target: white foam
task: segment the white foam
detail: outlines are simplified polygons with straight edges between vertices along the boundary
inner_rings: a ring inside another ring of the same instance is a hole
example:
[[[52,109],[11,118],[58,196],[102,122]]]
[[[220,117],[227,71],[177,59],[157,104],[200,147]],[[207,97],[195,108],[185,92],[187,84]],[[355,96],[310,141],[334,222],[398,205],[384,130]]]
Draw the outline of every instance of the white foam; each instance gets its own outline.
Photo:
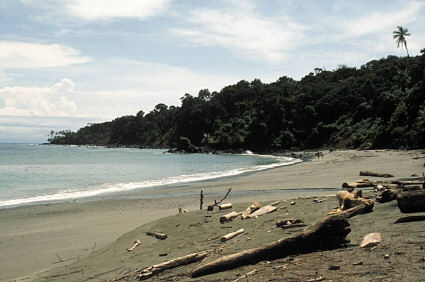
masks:
[[[91,189],[75,191],[63,191],[53,194],[35,196],[26,198],[6,200],[0,201],[0,207],[16,206],[33,203],[44,202],[68,200],[96,196],[102,194],[123,192],[137,189],[153,187],[167,185],[192,182],[239,175],[246,173],[255,172],[278,167],[290,165],[302,162],[303,160],[286,157],[282,157],[258,155],[264,157],[272,157],[280,161],[279,162],[266,165],[262,165],[245,168],[241,168],[225,171],[212,172],[197,174],[183,175],[156,180],[152,180],[140,182],[116,183],[106,183]]]

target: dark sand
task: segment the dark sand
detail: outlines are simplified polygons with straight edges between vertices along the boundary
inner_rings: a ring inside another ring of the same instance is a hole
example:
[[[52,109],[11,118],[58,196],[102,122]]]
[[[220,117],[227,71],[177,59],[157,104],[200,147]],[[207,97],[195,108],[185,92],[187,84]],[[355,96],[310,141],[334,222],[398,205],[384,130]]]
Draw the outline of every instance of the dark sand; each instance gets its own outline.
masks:
[[[338,204],[332,197],[319,204],[313,203],[312,199],[298,199],[296,205],[280,204],[278,211],[258,218],[245,221],[238,219],[226,224],[218,223],[219,212],[196,211],[199,207],[199,189],[204,188],[206,203],[220,198],[228,187],[233,188],[228,200],[234,204],[236,210],[242,210],[252,201],[257,200],[263,203],[274,200],[330,195],[334,195],[336,190],[322,188],[339,188],[342,182],[356,180],[361,169],[395,174],[395,178],[407,177],[413,174],[422,175],[424,159],[412,159],[424,155],[419,151],[340,151],[327,154],[319,160],[242,176],[175,187],[172,192],[181,196],[146,199],[148,195],[141,192],[129,194],[126,198],[143,198],[137,199],[99,200],[86,203],[65,203],[30,206],[0,210],[0,281],[12,281],[18,278],[22,281],[31,281],[37,278],[41,281],[101,281],[115,278],[126,271],[132,271],[200,250],[222,248],[221,253],[208,257],[206,261],[247,248],[260,246],[292,234],[298,229],[284,230],[275,227],[276,218],[301,218],[308,224],[315,222]],[[261,281],[274,279],[304,281],[321,276],[335,280],[361,281],[374,279],[385,280],[421,281],[425,274],[425,264],[422,260],[425,256],[425,221],[394,224],[395,220],[406,215],[401,214],[395,202],[384,204],[376,203],[374,212],[351,219],[352,231],[348,236],[353,245],[348,248],[302,255],[258,264],[204,277],[197,280],[231,280],[253,269],[259,270],[251,277]],[[374,251],[366,251],[358,247],[362,237],[371,232],[382,232],[383,242]],[[188,275],[194,264],[160,274],[154,279],[169,280],[191,280]],[[221,245],[219,237],[243,227],[246,233]],[[146,235],[145,231],[164,231],[170,237],[162,242]],[[138,238],[143,244],[130,254],[126,250]],[[195,211],[182,215],[176,215],[178,207]],[[332,264],[340,265],[340,269],[331,272],[328,268]],[[364,264],[355,266],[351,264],[360,261]],[[387,259],[383,258],[385,253],[391,256]],[[167,256],[158,256],[166,252]]]

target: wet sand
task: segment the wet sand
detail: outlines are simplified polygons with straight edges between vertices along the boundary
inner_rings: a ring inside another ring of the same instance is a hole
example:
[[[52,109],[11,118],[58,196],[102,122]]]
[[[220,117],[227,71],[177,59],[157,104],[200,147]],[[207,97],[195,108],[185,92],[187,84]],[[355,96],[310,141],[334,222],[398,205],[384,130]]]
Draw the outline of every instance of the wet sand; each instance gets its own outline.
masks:
[[[424,170],[424,159],[421,151],[385,151],[337,151],[325,154],[323,158],[287,167],[283,167],[241,176],[177,186],[159,192],[172,193],[168,196],[156,193],[139,191],[130,193],[112,200],[99,200],[82,203],[41,204],[0,210],[0,281],[9,281],[19,277],[25,280],[32,280],[36,277],[56,281],[58,272],[65,281],[80,281],[98,275],[100,271],[109,272],[100,279],[113,279],[120,271],[163,261],[157,254],[162,248],[172,250],[168,257],[187,254],[192,247],[173,248],[169,245],[164,245],[158,248],[158,243],[144,237],[142,241],[151,247],[151,254],[128,255],[125,249],[147,229],[153,228],[158,224],[164,230],[166,223],[187,227],[180,230],[181,237],[176,235],[175,240],[163,241],[169,244],[184,243],[199,237],[200,242],[197,247],[208,247],[207,240],[229,230],[220,225],[212,226],[202,223],[205,218],[203,212],[198,211],[176,217],[178,208],[194,211],[199,209],[199,190],[204,190],[206,204],[222,197],[227,189],[233,188],[228,200],[242,207],[255,200],[265,202],[275,200],[295,199],[302,197],[333,195],[343,182],[358,180],[360,169],[394,174],[395,178],[407,177],[414,174],[421,175]],[[322,210],[308,200],[299,200],[306,201],[303,205],[297,205],[280,210],[279,215],[288,213],[299,215],[305,213],[305,207],[311,213],[310,217],[306,214],[306,222],[312,222],[319,214],[323,214],[337,204],[331,200],[320,206]],[[236,247],[241,248],[265,242],[258,237]],[[270,231],[277,236],[266,237],[265,241],[284,236],[278,229]],[[218,279],[235,277],[239,272],[232,272],[224,275],[217,275]],[[391,226],[388,232],[395,232],[392,237],[396,238],[399,230]],[[262,219],[274,223],[276,214]],[[268,224],[261,221],[253,222],[251,228],[258,228],[257,224]],[[418,224],[423,228],[423,222],[412,224],[413,231]],[[205,227],[188,226],[194,222]],[[121,262],[121,270],[111,271],[114,267],[119,268]],[[71,267],[79,270],[72,274]],[[399,210],[390,208],[393,214]],[[111,252],[116,255],[104,255]],[[214,233],[209,234],[204,228]],[[96,265],[94,273],[92,264]],[[394,217],[386,219],[390,222]]]

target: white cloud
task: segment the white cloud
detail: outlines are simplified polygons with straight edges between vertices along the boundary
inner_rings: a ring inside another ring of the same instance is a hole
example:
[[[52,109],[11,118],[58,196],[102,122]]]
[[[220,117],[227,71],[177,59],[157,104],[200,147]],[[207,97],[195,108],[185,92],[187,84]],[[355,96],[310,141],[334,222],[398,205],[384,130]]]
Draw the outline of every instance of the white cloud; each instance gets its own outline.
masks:
[[[289,51],[295,49],[303,38],[306,27],[294,21],[287,17],[281,16],[279,18],[267,17],[255,13],[255,7],[248,5],[244,2],[236,2],[240,4],[234,8],[223,10],[193,10],[188,17],[188,21],[193,24],[190,28],[175,28],[171,29],[172,33],[176,36],[184,38],[196,44],[203,46],[220,46],[231,50],[235,52],[242,52],[253,59],[265,59],[271,61],[279,61],[285,59]]]
[[[8,87],[0,88],[0,115],[11,116],[72,116],[77,114],[77,108],[75,103],[72,99],[74,88],[74,84],[70,79],[65,78],[51,87]]]
[[[106,20],[116,18],[133,18],[144,19],[162,13],[168,6],[169,0],[89,0],[91,1],[83,0],[74,0],[68,2],[65,6],[69,15],[90,21],[95,20]]]
[[[0,69],[11,68],[32,68],[55,67],[61,67],[89,62],[92,58],[80,56],[80,52],[70,47],[54,44],[47,45],[45,44],[32,43],[13,41],[0,41]]]
[[[380,12],[374,13],[371,15],[343,22],[341,26],[344,32],[344,35],[350,37],[356,37],[364,35],[378,33],[382,31],[386,31],[386,33],[388,29],[395,29],[396,26],[401,25],[405,25],[416,20],[421,17],[420,11],[425,5],[423,2],[411,1],[413,2],[408,3],[404,9],[386,13]]]

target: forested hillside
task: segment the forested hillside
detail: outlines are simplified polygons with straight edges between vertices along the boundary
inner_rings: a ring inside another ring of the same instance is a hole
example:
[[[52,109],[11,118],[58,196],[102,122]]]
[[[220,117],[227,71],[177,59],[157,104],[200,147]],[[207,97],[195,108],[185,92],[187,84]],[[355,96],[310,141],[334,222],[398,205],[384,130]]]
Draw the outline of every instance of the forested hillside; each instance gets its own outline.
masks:
[[[358,68],[342,66],[333,71],[316,69],[298,81],[284,76],[272,83],[266,84],[257,79],[251,82],[244,81],[225,87],[219,92],[211,92],[206,89],[200,90],[197,96],[186,94],[181,98],[181,106],[176,107],[159,104],[149,113],[139,112],[134,116],[123,116],[109,122],[90,125],[80,129],[76,132],[62,131],[51,134],[49,141],[53,144],[88,144],[117,146],[130,145],[147,148],[176,147],[181,137],[187,137],[195,146],[203,146],[215,149],[249,149],[255,151],[274,151],[295,148],[303,149],[324,147],[351,148],[423,148],[425,143],[425,48],[418,57],[390,57],[371,61]]]

